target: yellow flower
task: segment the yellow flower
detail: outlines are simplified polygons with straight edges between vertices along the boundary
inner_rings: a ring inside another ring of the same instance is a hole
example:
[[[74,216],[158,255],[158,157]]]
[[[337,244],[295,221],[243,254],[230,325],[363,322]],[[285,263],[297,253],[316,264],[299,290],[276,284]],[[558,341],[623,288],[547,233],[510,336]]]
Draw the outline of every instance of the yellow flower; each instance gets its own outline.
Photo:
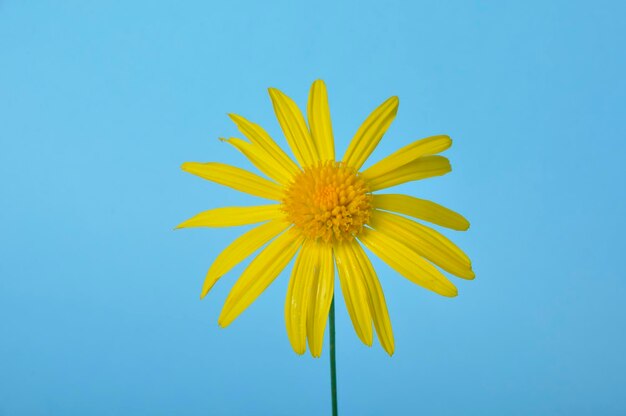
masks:
[[[467,230],[470,224],[463,216],[432,202],[405,195],[372,193],[403,183],[445,174],[452,169],[446,157],[434,155],[450,147],[451,139],[444,135],[429,137],[410,144],[362,171],[362,167],[396,116],[399,100],[392,96],[372,112],[357,131],[341,161],[336,161],[326,85],[319,79],[311,87],[307,108],[308,125],[294,101],[275,88],[269,91],[276,115],[297,163],[285,153],[260,126],[236,115],[229,115],[247,140],[235,138],[223,139],[245,155],[268,179],[226,164],[189,162],[182,164],[183,170],[203,178],[274,202],[268,205],[219,208],[202,212],[177,227],[222,227],[264,223],[239,237],[219,255],[208,271],[201,295],[205,296],[219,278],[256,251],[266,245],[247,267],[230,292],[218,320],[220,327],[228,326],[268,287],[292,259],[296,257],[287,292],[285,315],[288,336],[295,353],[304,354],[307,342],[313,356],[321,356],[324,332],[334,291],[334,271],[336,266],[347,309],[357,334],[364,343],[371,346],[373,339],[372,322],[382,347],[391,355],[394,351],[394,339],[382,288],[370,261],[361,244],[410,281],[444,296],[457,296],[457,289],[431,262],[453,275],[468,279],[474,278],[470,260],[462,251],[439,232],[405,217],[413,217],[455,230]]]

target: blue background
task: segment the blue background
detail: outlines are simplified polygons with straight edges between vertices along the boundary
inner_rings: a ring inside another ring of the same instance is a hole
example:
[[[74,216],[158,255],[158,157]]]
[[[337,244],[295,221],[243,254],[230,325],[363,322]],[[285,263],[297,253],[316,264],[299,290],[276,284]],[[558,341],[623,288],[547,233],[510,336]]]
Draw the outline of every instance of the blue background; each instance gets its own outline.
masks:
[[[243,266],[226,276],[203,302],[199,300],[200,285],[212,260],[242,229],[172,231],[175,225],[198,212],[223,205],[247,205],[262,201],[187,175],[178,168],[183,161],[223,161],[247,168],[247,161],[217,137],[239,135],[225,113],[239,113],[263,125],[280,143],[284,143],[265,88],[279,87],[304,107],[310,83],[318,77],[327,82],[339,155],[365,116],[389,95],[400,95],[399,115],[369,163],[418,138],[444,133],[456,140],[447,154],[455,170],[445,177],[404,185],[396,190],[437,201],[465,214],[473,225],[468,233],[445,232],[472,257],[478,279],[469,282],[455,279],[461,295],[448,300],[413,285],[379,261],[374,261],[386,294],[396,338],[396,354],[390,359],[377,343],[370,349],[358,341],[341,300],[337,307],[340,412],[344,415],[569,415],[626,414],[626,329],[624,264],[625,206],[625,7],[623,2],[542,1],[498,2],[198,2],[21,2],[5,0],[0,6],[0,415],[317,415],[330,413],[328,352],[320,359],[293,354],[284,329],[283,308],[288,276],[285,272],[231,327],[219,330],[216,321],[225,297]]]

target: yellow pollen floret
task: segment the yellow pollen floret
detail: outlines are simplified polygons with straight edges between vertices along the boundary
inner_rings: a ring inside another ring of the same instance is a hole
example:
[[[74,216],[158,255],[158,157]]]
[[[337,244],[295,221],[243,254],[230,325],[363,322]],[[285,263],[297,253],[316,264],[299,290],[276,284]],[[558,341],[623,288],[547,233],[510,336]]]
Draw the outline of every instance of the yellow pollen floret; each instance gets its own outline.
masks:
[[[358,234],[369,221],[372,208],[372,197],[369,193],[366,183],[354,170],[344,166],[338,162],[330,161],[316,167],[309,167],[295,177],[292,183],[287,187],[282,204],[282,208],[288,220],[308,238],[315,239],[320,239],[325,242],[351,241]]]

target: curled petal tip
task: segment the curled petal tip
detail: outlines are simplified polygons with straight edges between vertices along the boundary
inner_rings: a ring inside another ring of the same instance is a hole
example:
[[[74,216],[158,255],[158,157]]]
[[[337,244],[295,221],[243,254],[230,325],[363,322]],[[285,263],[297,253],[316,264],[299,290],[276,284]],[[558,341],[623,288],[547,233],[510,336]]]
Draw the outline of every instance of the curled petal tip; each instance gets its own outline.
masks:
[[[181,169],[186,172],[193,173],[192,171],[195,166],[196,168],[200,165],[202,165],[202,163],[198,162],[185,162],[181,164]]]
[[[473,270],[470,270],[469,278],[468,276],[467,279],[469,280],[474,280],[476,276]]]

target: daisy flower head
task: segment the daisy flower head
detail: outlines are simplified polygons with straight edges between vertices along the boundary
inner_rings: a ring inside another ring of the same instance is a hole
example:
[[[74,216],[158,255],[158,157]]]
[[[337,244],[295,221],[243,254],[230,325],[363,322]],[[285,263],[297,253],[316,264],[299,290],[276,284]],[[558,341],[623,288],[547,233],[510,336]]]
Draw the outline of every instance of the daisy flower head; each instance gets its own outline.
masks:
[[[236,282],[226,300],[218,320],[220,327],[228,326],[266,289],[295,257],[285,303],[285,318],[288,337],[295,352],[302,355],[308,346],[313,357],[321,356],[324,333],[333,296],[336,269],[347,309],[358,337],[367,345],[372,346],[374,331],[386,353],[394,354],[394,341],[390,319],[380,282],[363,246],[406,278],[425,288],[447,297],[457,296],[457,289],[439,269],[465,279],[474,279],[470,260],[459,248],[439,232],[408,217],[456,230],[468,230],[469,222],[459,214],[433,202],[406,195],[378,192],[400,184],[446,174],[451,170],[448,159],[437,154],[451,147],[451,139],[444,135],[433,136],[411,143],[362,171],[362,166],[375,148],[396,116],[399,102],[397,97],[390,97],[370,114],[354,135],[343,157],[336,158],[326,86],[322,80],[316,80],[311,87],[306,110],[306,119],[294,101],[277,89],[268,89],[275,113],[295,160],[286,154],[262,127],[238,115],[229,115],[245,138],[221,139],[245,155],[266,177],[227,164],[187,162],[182,165],[183,170],[208,180],[272,201],[265,205],[218,208],[205,211],[182,223],[177,227],[226,227],[262,223],[236,239],[218,255],[208,271],[201,293],[202,298],[223,275],[260,249]]]

